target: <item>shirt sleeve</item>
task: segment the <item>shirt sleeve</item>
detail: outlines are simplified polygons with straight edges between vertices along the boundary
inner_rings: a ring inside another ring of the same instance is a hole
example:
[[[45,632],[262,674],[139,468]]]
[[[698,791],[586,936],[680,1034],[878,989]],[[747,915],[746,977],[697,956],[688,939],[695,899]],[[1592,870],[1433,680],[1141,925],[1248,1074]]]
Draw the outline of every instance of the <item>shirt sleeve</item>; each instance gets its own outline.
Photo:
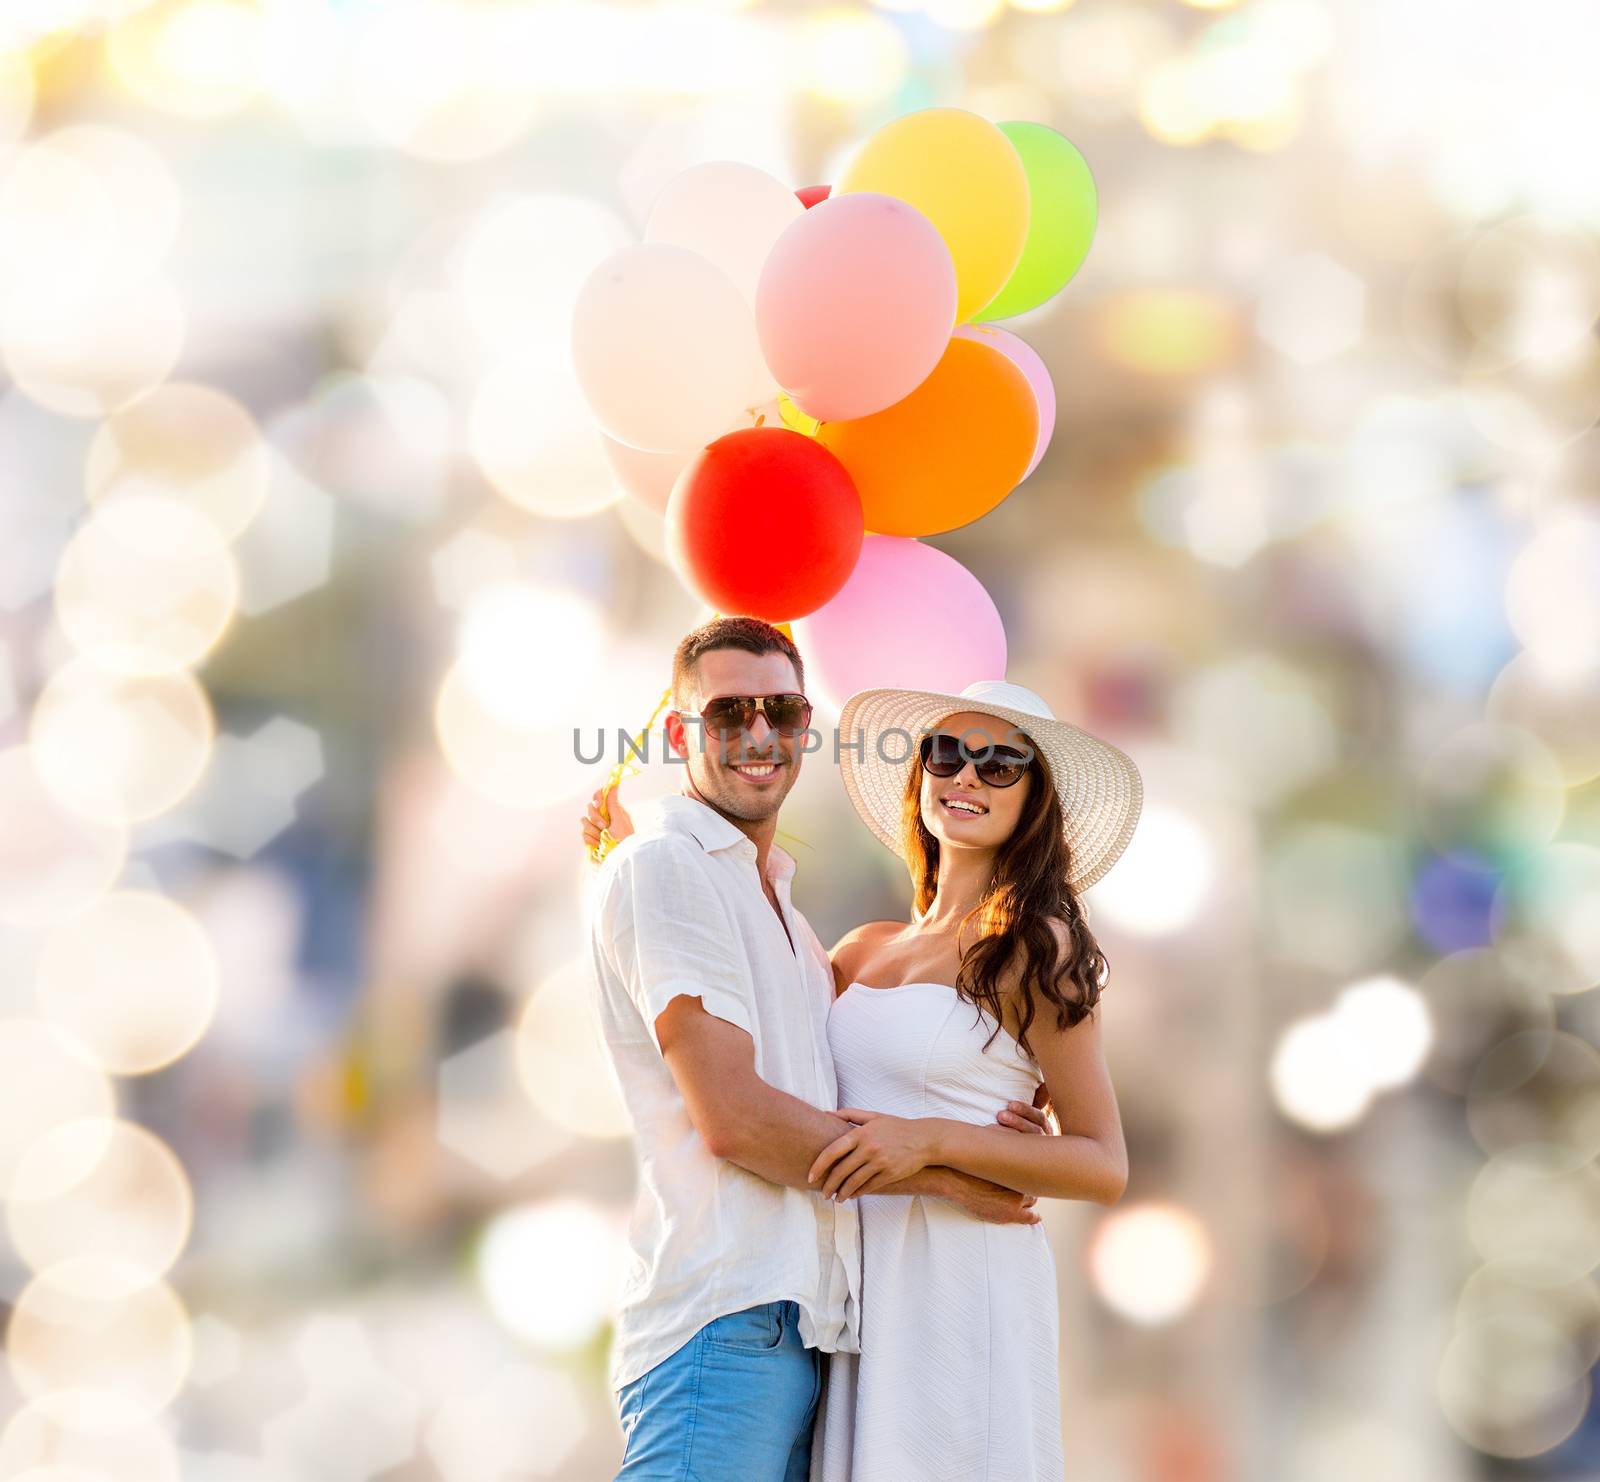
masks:
[[[599,946],[640,1011],[653,1043],[661,1050],[655,1020],[678,995],[700,997],[705,1011],[754,1035],[753,981],[736,930],[697,841],[657,836],[639,843],[618,864],[594,927],[603,935]]]

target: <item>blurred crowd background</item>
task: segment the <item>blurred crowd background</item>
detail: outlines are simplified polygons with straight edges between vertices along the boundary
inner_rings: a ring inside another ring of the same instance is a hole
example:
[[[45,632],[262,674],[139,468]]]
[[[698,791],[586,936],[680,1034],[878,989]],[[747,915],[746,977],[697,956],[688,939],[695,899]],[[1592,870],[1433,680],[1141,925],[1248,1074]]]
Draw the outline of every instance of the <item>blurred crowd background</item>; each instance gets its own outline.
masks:
[[[1043,353],[1059,393],[1056,438],[1039,470],[991,516],[932,541],[977,574],[1002,610],[1014,679],[1136,759],[1147,799],[1131,850],[1085,901],[1111,966],[1103,1022],[1133,1168],[1120,1204],[1045,1209],[1060,1282],[1065,1443],[1074,1482],[1502,1482],[1599,1477],[1600,1035],[1600,171],[1600,14],[1588,0],[902,0],[874,5],[617,0],[6,0],[0,11],[0,1112],[0,1478],[47,1482],[588,1482],[613,1475],[622,1447],[603,1371],[635,1170],[627,1126],[587,1017],[578,814],[605,769],[576,760],[572,730],[637,731],[657,703],[677,636],[703,615],[664,562],[659,516],[618,496],[568,365],[567,320],[583,275],[638,233],[657,187],[690,163],[729,157],[814,185],[883,120],[932,104],[1051,124],[1081,147],[1099,181],[1100,231],[1068,291],[1010,326]],[[812,757],[783,816],[801,904],[826,942],[862,918],[906,911],[907,882],[855,819],[827,754]],[[634,803],[678,785],[657,761],[625,788]]]

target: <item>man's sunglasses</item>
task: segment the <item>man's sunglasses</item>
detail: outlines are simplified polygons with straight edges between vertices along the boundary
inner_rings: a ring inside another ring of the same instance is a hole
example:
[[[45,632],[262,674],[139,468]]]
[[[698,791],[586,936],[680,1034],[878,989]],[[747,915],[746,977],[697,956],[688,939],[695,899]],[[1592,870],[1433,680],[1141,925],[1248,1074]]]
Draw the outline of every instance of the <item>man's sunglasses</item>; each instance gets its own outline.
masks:
[[[698,714],[707,731],[723,739],[751,730],[757,711],[764,714],[773,731],[790,738],[809,727],[812,712],[811,704],[804,695],[795,692],[762,696],[735,695],[714,697]]]
[[[925,770],[934,777],[947,778],[957,775],[969,760],[974,763],[977,777],[988,786],[1004,788],[1016,785],[1028,770],[1032,760],[1027,754],[996,743],[980,749],[967,749],[962,738],[945,733],[933,733],[924,737],[920,746],[920,759]]]

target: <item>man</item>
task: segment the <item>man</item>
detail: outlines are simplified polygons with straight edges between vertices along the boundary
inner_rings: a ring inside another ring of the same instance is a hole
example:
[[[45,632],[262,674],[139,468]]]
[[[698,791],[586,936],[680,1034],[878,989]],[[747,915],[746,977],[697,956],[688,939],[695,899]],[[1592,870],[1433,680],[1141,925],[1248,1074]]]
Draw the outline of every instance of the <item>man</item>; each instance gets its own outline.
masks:
[[[790,1482],[807,1477],[823,1352],[858,1350],[860,1264],[856,1206],[826,1200],[807,1183],[810,1164],[853,1124],[836,1115],[837,1087],[825,1029],[835,987],[827,953],[789,897],[795,861],[774,843],[778,812],[800,770],[808,721],[801,656],[783,632],[754,618],[720,618],[691,631],[677,647],[665,738],[685,769],[679,795],[663,799],[659,820],[613,848],[594,878],[590,904],[591,941],[601,1028],[636,1131],[640,1184],[630,1235],[634,1261],[623,1286],[610,1377],[627,1443],[618,1482],[660,1477]],[[992,1223],[1036,1223],[1032,1198],[947,1168],[928,1168],[883,1192],[945,1196]],[[997,1114],[1017,1130],[1043,1130],[1043,1115],[1029,1108]],[[598,839],[600,816],[592,807],[584,828],[589,843]]]

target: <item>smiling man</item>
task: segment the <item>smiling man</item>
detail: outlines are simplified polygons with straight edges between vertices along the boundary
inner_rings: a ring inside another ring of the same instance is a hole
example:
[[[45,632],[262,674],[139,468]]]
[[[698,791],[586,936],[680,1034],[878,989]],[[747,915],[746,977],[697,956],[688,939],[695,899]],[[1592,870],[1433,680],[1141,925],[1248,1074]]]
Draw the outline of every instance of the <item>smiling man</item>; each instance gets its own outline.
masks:
[[[851,1202],[825,1200],[807,1180],[816,1155],[853,1125],[836,1114],[837,1082],[825,1031],[835,985],[827,953],[789,896],[795,861],[774,843],[778,812],[799,774],[810,715],[800,654],[783,632],[754,618],[720,618],[692,631],[677,648],[666,738],[685,770],[679,795],[663,799],[658,818],[613,848],[594,878],[590,904],[591,943],[601,1028],[638,1139],[639,1191],[630,1233],[633,1260],[622,1290],[610,1375],[627,1444],[619,1479],[697,1477],[786,1482],[807,1477],[824,1352],[859,1352],[860,1270],[858,1211]],[[1035,1223],[1030,1198],[951,1169],[935,1166],[880,1191],[943,1196],[991,1223]],[[599,819],[591,808],[585,835],[598,837]]]

